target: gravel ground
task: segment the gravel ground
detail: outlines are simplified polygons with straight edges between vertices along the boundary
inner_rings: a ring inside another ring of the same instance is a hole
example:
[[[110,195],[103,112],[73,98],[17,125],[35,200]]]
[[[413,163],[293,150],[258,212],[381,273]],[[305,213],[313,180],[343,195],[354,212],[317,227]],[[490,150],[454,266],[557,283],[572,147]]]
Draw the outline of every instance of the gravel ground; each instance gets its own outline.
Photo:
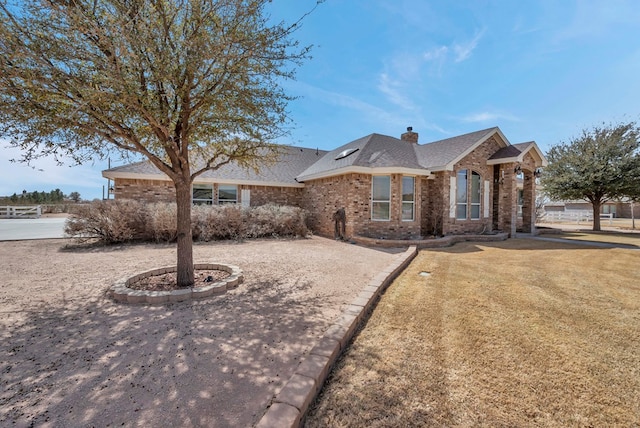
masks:
[[[172,426],[249,427],[257,422],[270,402],[327,327],[371,279],[394,259],[398,251],[379,251],[316,237],[305,240],[269,240],[238,243],[195,244],[194,262],[220,262],[238,265],[244,271],[245,283],[224,295],[203,300],[156,306],[123,305],[111,301],[104,293],[116,278],[175,263],[174,245],[135,245],[81,249],[62,248],[71,241],[55,240],[0,242],[0,374],[0,426],[78,427],[83,426]]]

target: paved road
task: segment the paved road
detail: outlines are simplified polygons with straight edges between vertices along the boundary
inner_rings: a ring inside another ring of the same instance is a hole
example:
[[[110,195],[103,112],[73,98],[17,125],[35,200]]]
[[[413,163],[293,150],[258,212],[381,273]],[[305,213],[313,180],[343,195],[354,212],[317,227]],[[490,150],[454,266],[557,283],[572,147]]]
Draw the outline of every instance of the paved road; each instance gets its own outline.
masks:
[[[64,238],[64,225],[67,218],[40,218],[38,219],[0,219],[0,241],[59,238]]]

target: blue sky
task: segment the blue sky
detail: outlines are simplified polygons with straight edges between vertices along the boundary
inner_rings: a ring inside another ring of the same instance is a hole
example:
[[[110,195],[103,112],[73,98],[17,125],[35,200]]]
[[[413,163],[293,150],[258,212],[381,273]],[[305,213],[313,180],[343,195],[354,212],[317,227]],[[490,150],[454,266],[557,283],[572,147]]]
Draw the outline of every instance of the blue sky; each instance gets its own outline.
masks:
[[[512,144],[534,140],[545,153],[552,145],[576,137],[582,129],[606,122],[640,120],[640,5],[636,0],[576,1],[570,0],[524,1],[328,0],[305,19],[302,28],[295,34],[302,44],[314,44],[312,58],[298,72],[296,81],[286,83],[287,93],[302,97],[289,105],[296,126],[286,144],[330,150],[372,132],[398,136],[411,125],[424,143],[498,125]],[[52,160],[36,161],[33,168],[7,161],[19,155],[15,150],[3,148],[0,152],[0,195],[27,190],[50,190],[58,187],[66,193],[78,190],[85,199],[102,198],[102,186],[107,184],[99,172],[107,166],[102,162],[75,167],[57,167]],[[269,8],[273,18],[292,21],[314,6],[314,0],[275,0]]]

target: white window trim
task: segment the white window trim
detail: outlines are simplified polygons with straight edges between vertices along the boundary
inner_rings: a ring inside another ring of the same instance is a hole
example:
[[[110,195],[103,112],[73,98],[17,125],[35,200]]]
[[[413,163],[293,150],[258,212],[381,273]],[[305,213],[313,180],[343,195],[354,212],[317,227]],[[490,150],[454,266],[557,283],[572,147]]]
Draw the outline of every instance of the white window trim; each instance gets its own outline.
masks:
[[[456,199],[457,188],[456,190],[457,184],[457,172],[455,176],[450,177],[450,210],[449,217],[453,219],[457,218],[456,217],[456,210],[457,206]]]
[[[241,204],[243,208],[247,208],[250,207],[250,196],[251,194],[250,189],[241,189]]]
[[[391,175],[381,175],[379,176],[372,176],[371,187],[371,208],[370,206],[371,212],[371,221],[387,221],[387,222],[391,221]],[[389,180],[389,192],[387,200],[374,200],[374,182],[373,177],[387,177]],[[384,219],[378,219],[374,218],[374,203],[387,203],[389,206],[389,211],[388,209],[389,214],[388,218]]]
[[[489,218],[490,214],[489,201],[491,200],[489,199],[490,193],[490,181],[486,180],[485,179],[484,186],[484,193],[483,197],[484,201],[484,218]]]

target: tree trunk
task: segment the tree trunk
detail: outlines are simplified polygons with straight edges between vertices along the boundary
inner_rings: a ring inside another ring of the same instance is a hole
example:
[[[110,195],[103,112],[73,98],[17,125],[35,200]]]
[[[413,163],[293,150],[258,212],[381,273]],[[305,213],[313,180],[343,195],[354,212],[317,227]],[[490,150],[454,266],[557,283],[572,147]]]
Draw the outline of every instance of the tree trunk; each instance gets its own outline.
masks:
[[[177,285],[181,288],[191,287],[194,283],[193,244],[191,224],[191,208],[192,204],[191,195],[191,186],[189,182],[175,183],[176,192],[177,214]]]
[[[599,201],[594,201],[593,203],[592,201],[593,213],[593,231],[599,231],[601,230],[600,217],[600,212],[601,202]]]

